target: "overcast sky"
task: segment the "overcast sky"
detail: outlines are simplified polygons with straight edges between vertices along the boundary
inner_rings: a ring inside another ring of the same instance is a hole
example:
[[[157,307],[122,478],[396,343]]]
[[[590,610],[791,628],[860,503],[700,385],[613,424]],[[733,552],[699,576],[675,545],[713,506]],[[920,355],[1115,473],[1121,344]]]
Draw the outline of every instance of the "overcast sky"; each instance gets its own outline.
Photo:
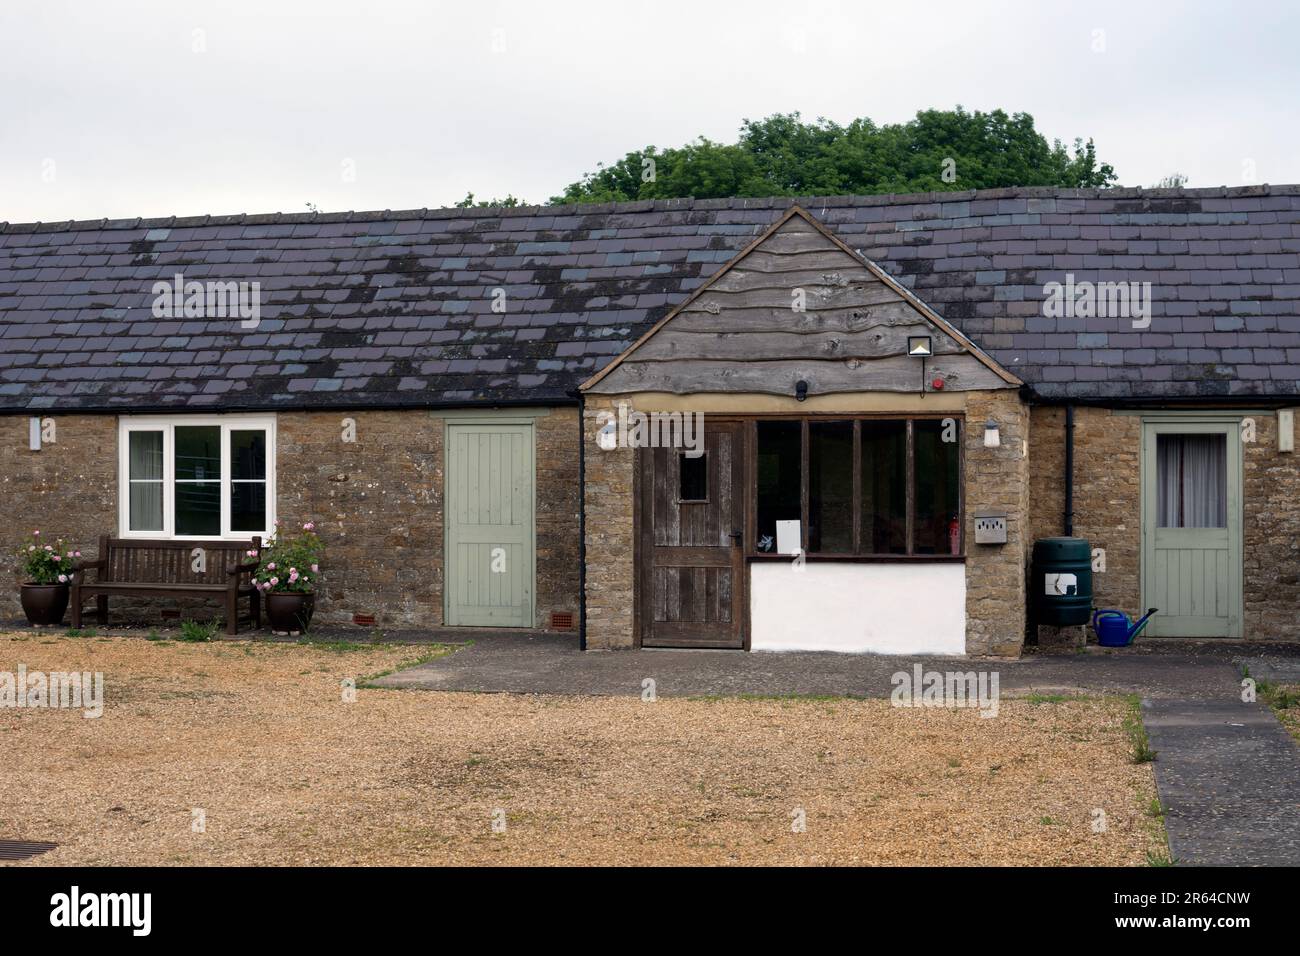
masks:
[[[471,189],[481,198],[511,194],[542,203],[584,172],[644,145],[676,146],[699,135],[734,142],[741,119],[795,110],[845,123],[863,115],[879,123],[905,121],[924,107],[1029,111],[1047,138],[1092,137],[1124,185],[1148,185],[1177,170],[1197,186],[1300,182],[1300,3],[838,2],[688,0],[569,2],[263,0],[251,2],[3,0],[0,11],[0,221],[284,211],[413,208],[452,205]]]

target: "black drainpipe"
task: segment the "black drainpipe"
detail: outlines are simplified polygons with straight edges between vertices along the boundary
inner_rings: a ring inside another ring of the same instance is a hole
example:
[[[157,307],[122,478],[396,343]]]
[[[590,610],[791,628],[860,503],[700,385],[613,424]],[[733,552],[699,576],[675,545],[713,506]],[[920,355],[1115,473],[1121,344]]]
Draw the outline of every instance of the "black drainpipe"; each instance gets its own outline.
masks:
[[[578,448],[579,480],[579,604],[578,610],[580,650],[586,651],[587,641],[586,595],[586,554],[585,531],[585,396],[580,391],[574,393],[578,401],[578,430],[579,444]]]
[[[1074,406],[1068,403],[1065,408],[1065,437],[1064,492],[1064,535],[1071,538],[1074,533],[1074,486],[1073,482],[1074,460]]]

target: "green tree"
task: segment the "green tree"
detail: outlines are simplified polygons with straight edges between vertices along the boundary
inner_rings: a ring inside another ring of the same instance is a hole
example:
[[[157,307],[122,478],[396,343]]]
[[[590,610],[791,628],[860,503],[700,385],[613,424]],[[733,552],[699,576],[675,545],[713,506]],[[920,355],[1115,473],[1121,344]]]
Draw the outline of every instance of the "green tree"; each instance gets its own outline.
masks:
[[[511,208],[528,205],[525,201],[508,194],[504,199],[493,199],[485,201],[475,201],[473,192],[467,192],[465,198],[455,204],[455,208]]]
[[[551,202],[603,202],[682,197],[701,198],[849,194],[958,190],[1021,186],[1106,187],[1117,181],[1112,166],[1098,162],[1093,141],[1076,139],[1070,149],[1058,140],[1050,143],[1035,129],[1033,118],[1027,113],[967,112],[960,105],[953,110],[925,110],[907,123],[878,126],[865,117],[843,126],[824,119],[805,123],[799,113],[775,114],[759,121],[744,119],[736,144],[719,144],[703,137],[679,147],[660,148],[649,146],[581,177]]]

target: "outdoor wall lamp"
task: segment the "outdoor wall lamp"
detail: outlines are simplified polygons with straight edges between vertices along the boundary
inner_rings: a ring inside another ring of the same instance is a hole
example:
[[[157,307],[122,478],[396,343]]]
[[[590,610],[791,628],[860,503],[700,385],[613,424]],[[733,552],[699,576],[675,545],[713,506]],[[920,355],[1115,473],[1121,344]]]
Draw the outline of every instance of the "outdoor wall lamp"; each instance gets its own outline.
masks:
[[[926,390],[926,360],[932,353],[932,338],[927,335],[907,336],[907,355],[921,358],[921,381],[920,392],[923,398]]]
[[[805,401],[808,395],[808,390],[809,386],[806,380],[801,379],[796,382],[795,389],[795,396],[797,401],[801,402]]]
[[[997,423],[991,419],[986,421],[984,435],[984,446],[988,448],[993,448],[1001,446],[999,427]]]

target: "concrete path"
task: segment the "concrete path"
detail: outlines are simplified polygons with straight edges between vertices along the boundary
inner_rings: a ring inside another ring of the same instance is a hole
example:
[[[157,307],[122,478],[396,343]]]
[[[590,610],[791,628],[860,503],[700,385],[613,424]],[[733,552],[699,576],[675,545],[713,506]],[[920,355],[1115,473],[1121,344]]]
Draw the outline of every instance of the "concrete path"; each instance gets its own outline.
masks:
[[[921,662],[928,670],[996,670],[1002,693],[1101,693],[1183,698],[1235,696],[1240,678],[1233,655],[1247,650],[1244,645],[1153,644],[1120,652],[1027,657],[1021,660],[857,655],[812,652],[770,653],[650,650],[582,653],[574,636],[550,634],[506,634],[493,631],[446,657],[377,680],[377,686],[445,690],[612,696],[641,694],[644,679],[655,679],[658,696],[782,695],[888,697],[894,687],[890,676]],[[1296,658],[1300,660],[1300,647],[1292,647]]]
[[[1265,705],[1231,700],[1157,698],[1143,701],[1144,724],[1157,757],[1154,766],[1173,858],[1181,865],[1286,866],[1300,865],[1300,748]]]

